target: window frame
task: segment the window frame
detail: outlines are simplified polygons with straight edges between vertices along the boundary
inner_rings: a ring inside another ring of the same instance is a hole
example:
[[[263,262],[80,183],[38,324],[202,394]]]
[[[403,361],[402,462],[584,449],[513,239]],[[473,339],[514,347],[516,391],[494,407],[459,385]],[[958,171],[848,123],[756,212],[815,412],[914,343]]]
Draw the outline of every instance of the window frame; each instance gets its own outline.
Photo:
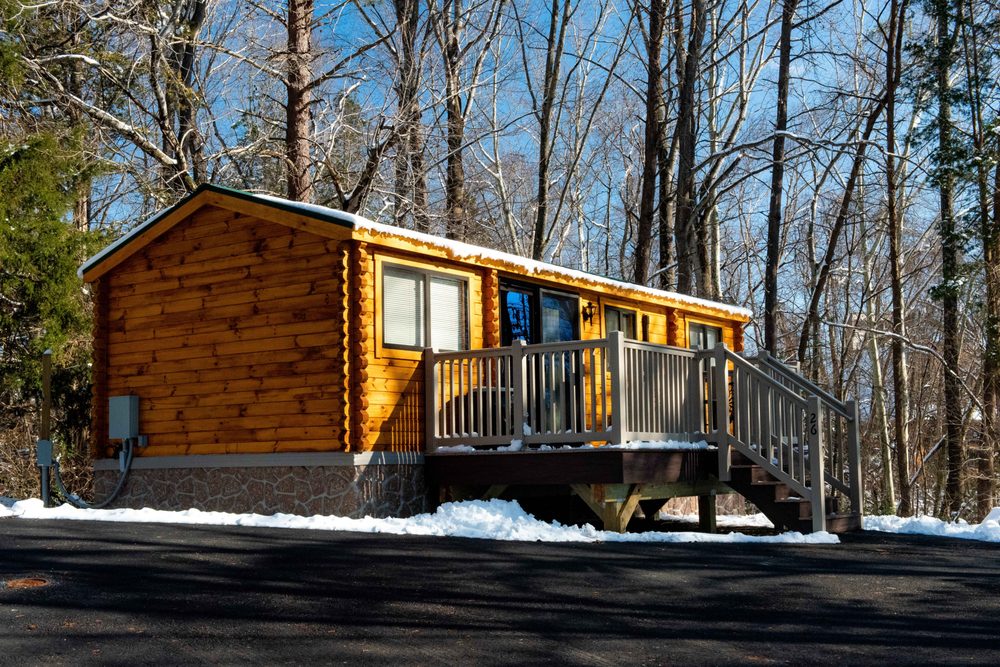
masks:
[[[623,315],[627,315],[631,316],[633,324],[633,335],[629,340],[640,340],[640,332],[639,328],[640,324],[640,320],[638,310],[611,304],[604,304],[603,319],[605,338],[612,332],[608,327],[608,311],[612,310],[617,312],[619,317],[619,323]],[[622,333],[626,333],[626,337],[629,338],[626,332],[622,331]]]
[[[460,315],[464,320],[462,333],[465,347],[458,350],[446,350],[450,351],[462,351],[471,349],[470,281],[468,276],[430,269],[423,266],[386,260],[382,262],[379,277],[380,300],[378,305],[381,311],[379,320],[380,324],[379,343],[383,349],[393,351],[421,351],[429,347],[444,350],[435,346],[432,337],[432,320],[431,315],[432,301],[430,293],[431,289],[431,278],[443,279],[459,283],[463,292],[464,307],[460,309]],[[385,318],[387,313],[385,279],[387,271],[397,270],[401,272],[421,275],[423,279],[423,345],[406,345],[386,342]]]
[[[550,295],[560,298],[567,298],[575,300],[576,304],[575,308],[576,318],[573,324],[577,341],[582,339],[582,317],[580,311],[580,307],[583,297],[580,293],[551,288],[545,285],[501,276],[498,285],[500,328],[501,345],[506,346],[512,343],[514,339],[505,345],[504,341],[506,334],[504,323],[506,305],[503,292],[511,290],[527,294],[531,300],[530,316],[531,320],[531,337],[536,342],[526,341],[530,344],[539,344],[544,336],[542,319],[543,301],[545,295]]]
[[[694,349],[701,350],[706,348],[696,347],[692,346],[692,331],[697,328],[703,331],[710,329],[716,330],[718,334],[717,339],[718,342],[723,342],[725,330],[722,325],[713,323],[696,321],[689,321],[687,324],[687,345],[688,349]],[[699,342],[700,344],[700,335]]]

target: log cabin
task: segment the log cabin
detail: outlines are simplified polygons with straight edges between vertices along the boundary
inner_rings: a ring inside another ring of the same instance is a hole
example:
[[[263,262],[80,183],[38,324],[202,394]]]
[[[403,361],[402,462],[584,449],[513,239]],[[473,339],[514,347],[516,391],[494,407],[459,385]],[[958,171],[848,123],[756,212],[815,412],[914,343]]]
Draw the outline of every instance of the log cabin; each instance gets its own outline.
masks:
[[[94,297],[92,449],[98,493],[115,485],[121,429],[109,421],[110,406],[128,396],[140,442],[118,501],[120,506],[363,516],[408,516],[450,497],[577,497],[608,529],[623,530],[638,512],[649,513],[671,496],[698,496],[705,524],[711,528],[714,494],[738,492],[759,505],[779,526],[807,530],[855,528],[861,515],[855,404],[838,401],[770,357],[743,358],[743,331],[752,314],[743,308],[658,290],[375,222],[336,210],[204,184],[194,193],[139,225],[80,267]]]

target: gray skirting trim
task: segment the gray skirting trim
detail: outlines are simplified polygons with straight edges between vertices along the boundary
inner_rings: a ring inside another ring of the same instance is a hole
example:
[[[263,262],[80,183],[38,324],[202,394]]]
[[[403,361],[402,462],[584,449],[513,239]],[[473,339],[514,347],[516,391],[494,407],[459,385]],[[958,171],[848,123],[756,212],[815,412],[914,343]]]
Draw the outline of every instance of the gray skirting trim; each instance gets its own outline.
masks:
[[[182,468],[238,468],[261,467],[315,467],[334,466],[353,467],[371,465],[418,465],[424,462],[424,454],[416,452],[376,452],[355,453],[333,452],[313,452],[258,454],[195,455],[179,456],[147,457],[137,456],[133,461],[132,468],[139,470],[173,469]],[[119,464],[118,459],[99,459],[94,462],[94,470],[118,470]]]

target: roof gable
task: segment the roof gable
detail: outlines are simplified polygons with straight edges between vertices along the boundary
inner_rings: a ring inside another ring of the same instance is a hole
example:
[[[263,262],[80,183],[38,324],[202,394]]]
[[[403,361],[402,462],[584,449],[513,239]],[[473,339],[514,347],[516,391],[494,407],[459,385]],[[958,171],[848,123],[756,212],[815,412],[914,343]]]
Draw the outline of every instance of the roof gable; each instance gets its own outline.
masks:
[[[323,215],[313,212],[306,214],[282,203],[240,191],[204,183],[197,190],[174,205],[159,212],[136,226],[127,233],[86,261],[78,270],[78,275],[90,283],[104,275],[204,207],[211,206],[246,214],[265,220],[331,238],[350,238],[353,227],[352,216],[328,208]]]

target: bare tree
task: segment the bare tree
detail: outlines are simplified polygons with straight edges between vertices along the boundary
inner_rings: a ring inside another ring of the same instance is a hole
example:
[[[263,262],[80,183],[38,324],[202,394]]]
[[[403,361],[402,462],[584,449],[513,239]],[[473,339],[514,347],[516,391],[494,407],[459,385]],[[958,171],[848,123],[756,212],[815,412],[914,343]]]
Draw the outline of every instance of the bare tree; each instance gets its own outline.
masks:
[[[778,80],[776,98],[770,193],[767,222],[767,252],[764,287],[764,347],[773,354],[777,354],[778,271],[781,259],[782,200],[785,163],[785,136],[788,126],[788,99],[793,27],[798,0],[783,0],[779,47]]]
[[[914,511],[910,489],[909,436],[909,384],[905,345],[906,329],[902,268],[902,221],[898,204],[895,131],[896,117],[896,98],[902,73],[903,27],[908,0],[890,0],[888,28],[883,32],[885,41],[886,97],[886,199],[889,245],[889,261],[891,272],[892,330],[895,335],[892,340],[895,459],[897,476],[896,486],[899,496],[898,513],[907,517]]]
[[[639,284],[647,284],[651,253],[653,222],[656,201],[657,171],[660,161],[663,131],[661,125],[665,120],[662,116],[662,83],[661,52],[663,47],[664,25],[666,16],[666,0],[651,0],[648,11],[648,31],[646,31],[647,57],[646,65],[647,73],[645,131],[643,150],[643,166],[641,178],[641,190],[633,274],[633,281]]]
[[[706,10],[704,0],[691,0],[688,31],[683,31],[683,14],[679,8],[674,12],[679,45],[677,62],[680,75],[680,91],[678,97],[678,115],[675,129],[676,141],[678,148],[678,166],[676,198],[675,232],[677,261],[677,291],[684,293],[693,293],[698,269],[698,251],[696,247],[695,182],[696,177],[695,168],[697,133],[696,95],[701,63],[701,56],[706,24]],[[680,45],[683,34],[688,37],[682,51]]]
[[[480,75],[492,42],[497,37],[501,23],[504,0],[481,0],[466,7],[463,0],[443,0],[439,8],[435,0],[431,0],[430,9],[431,24],[442,54],[447,147],[445,184],[447,232],[448,238],[464,238],[467,231],[467,199],[463,156],[466,146],[466,120],[474,98]]]

